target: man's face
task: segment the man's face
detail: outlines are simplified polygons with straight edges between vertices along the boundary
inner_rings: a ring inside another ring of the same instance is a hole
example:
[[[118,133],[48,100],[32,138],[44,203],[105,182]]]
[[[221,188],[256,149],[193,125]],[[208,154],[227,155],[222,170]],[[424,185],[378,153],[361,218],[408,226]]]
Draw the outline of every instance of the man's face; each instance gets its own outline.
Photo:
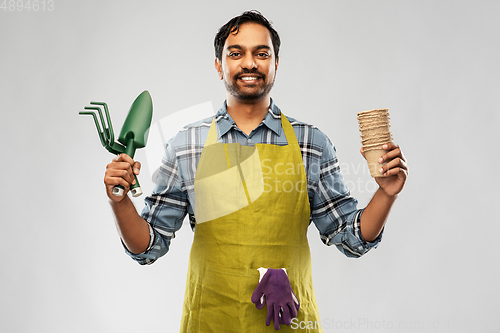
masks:
[[[220,78],[224,81],[227,91],[231,96],[243,101],[256,101],[268,95],[272,88],[275,78],[278,65],[278,61],[275,57],[270,34],[268,30],[264,26],[253,23],[245,23],[240,26],[238,34],[230,34],[225,42],[222,57],[222,64],[217,58],[215,64]]]

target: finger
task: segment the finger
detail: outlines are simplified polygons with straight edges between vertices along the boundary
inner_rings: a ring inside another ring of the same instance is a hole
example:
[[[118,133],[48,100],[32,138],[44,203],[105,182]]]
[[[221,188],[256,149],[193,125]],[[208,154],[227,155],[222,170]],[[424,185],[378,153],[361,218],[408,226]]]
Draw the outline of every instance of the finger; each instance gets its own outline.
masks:
[[[365,159],[366,159],[366,156],[365,156],[363,147],[361,147],[360,150],[360,152]]]
[[[125,182],[130,183],[132,182],[133,176],[130,171],[131,170],[115,169],[107,169],[105,173],[105,179],[108,178],[122,178]]]
[[[137,161],[136,160],[133,166],[133,170],[136,175],[139,175],[141,167],[141,163]]]
[[[387,150],[392,150],[398,147],[398,145],[397,145],[392,142],[387,142],[389,143],[384,144],[382,148],[382,149]]]
[[[382,174],[386,175],[386,173],[392,169],[399,168],[405,170],[407,170],[407,163],[398,157],[390,161],[386,164],[381,167],[380,172]]]
[[[260,289],[257,289],[253,292],[251,299],[252,303],[253,303],[256,305],[257,309],[261,309],[263,306],[264,305],[263,300],[264,295]],[[256,287],[258,288],[260,286]]]
[[[258,283],[257,286],[252,294],[251,299],[252,302],[255,303],[259,301],[261,297],[265,294],[263,288],[264,290],[264,285],[261,280],[261,282]]]
[[[121,177],[126,181],[129,183],[134,183],[135,179],[134,175],[131,168],[127,163],[121,162],[115,162],[115,164],[113,165],[108,165],[106,172],[106,175],[108,175],[111,177]]]
[[[293,291],[291,291],[292,297],[293,300],[295,304],[300,306],[300,304],[296,296]],[[297,309],[298,311],[298,308]]]
[[[124,161],[118,161],[114,160],[105,167],[108,169],[128,169],[132,170],[132,168],[134,165]]]
[[[120,170],[115,170],[113,171],[107,171],[104,178],[104,182],[107,188],[108,187],[113,187],[117,185],[121,185],[126,188],[130,188],[130,182],[126,180],[123,176],[123,173],[126,171]]]
[[[298,309],[295,302],[290,303],[292,304],[288,304],[288,305],[290,309],[291,314],[291,318],[293,318],[297,317],[297,313]]]
[[[292,311],[289,305],[285,305],[285,308],[283,309],[282,318],[282,323],[286,325],[290,325],[291,323],[292,315],[291,311]]]
[[[117,162],[116,167],[118,169],[126,170],[128,174],[130,179],[133,179],[135,175],[132,169],[132,165],[128,164],[128,162]]]
[[[131,157],[124,153],[117,155],[113,160],[117,162],[125,162],[131,165],[131,167],[134,163],[134,161]]]
[[[114,158],[112,162],[115,162],[110,164],[114,167],[121,168],[129,170],[131,177],[130,183],[134,184],[136,183],[135,179],[135,175],[139,174],[140,168],[140,164],[139,162],[134,162],[132,158],[125,154],[121,154]],[[139,167],[137,168],[134,164],[139,163]],[[134,167],[133,171],[132,167]]]
[[[397,175],[402,177],[402,179],[406,179],[407,177],[407,172],[405,169],[398,167],[394,168],[393,168],[384,173],[384,176],[387,177],[393,176]]]
[[[258,302],[260,303],[256,303],[256,307],[257,309],[261,309],[263,308],[266,301],[266,296],[263,294],[259,300]]]
[[[270,304],[269,303],[267,308],[268,312],[266,320],[266,326],[269,326],[272,318],[273,316],[273,306]]]
[[[406,162],[406,158],[403,152],[400,147],[399,147],[401,154],[401,159]]]
[[[406,160],[405,159],[399,146],[398,146],[391,143],[389,144],[384,144],[383,149],[388,151],[388,152],[380,157],[379,162],[380,163],[382,163],[393,159],[397,157],[401,158],[402,160]]]
[[[274,326],[276,330],[279,330],[280,326],[279,325],[279,320],[280,306],[276,304],[274,306]]]

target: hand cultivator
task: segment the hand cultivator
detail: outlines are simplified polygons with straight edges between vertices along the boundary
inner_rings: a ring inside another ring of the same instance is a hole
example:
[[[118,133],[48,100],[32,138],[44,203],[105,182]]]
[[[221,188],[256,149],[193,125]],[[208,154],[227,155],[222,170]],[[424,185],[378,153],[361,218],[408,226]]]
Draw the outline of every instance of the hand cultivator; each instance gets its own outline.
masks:
[[[117,142],[115,142],[114,134],[107,104],[103,102],[90,102],[91,106],[86,106],[84,110],[95,110],[93,111],[82,111],[78,113],[81,115],[92,115],[102,144],[109,152],[117,155],[124,153],[133,158],[136,149],[145,147],[147,141],[149,128],[152,120],[152,100],[148,91],[144,91],[136,98],[131,107],[122,128]],[[136,176],[136,184],[131,186],[131,192],[134,197],[140,196],[142,191]],[[114,196],[123,196],[124,188],[120,185],[116,185],[113,190]],[[106,117],[105,121],[101,107],[103,108]]]

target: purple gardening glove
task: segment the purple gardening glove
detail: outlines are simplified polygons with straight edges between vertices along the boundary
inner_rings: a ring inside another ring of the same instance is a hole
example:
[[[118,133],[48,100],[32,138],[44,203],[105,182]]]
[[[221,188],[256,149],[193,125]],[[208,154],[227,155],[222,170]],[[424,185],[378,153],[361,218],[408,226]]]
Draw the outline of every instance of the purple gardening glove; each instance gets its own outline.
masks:
[[[295,295],[292,290],[288,277],[284,269],[273,269],[269,268],[262,278],[262,271],[266,269],[260,267],[261,279],[258,285],[252,295],[251,301],[256,304],[257,309],[263,308],[265,302],[267,305],[268,313],[266,321],[266,326],[269,326],[272,318],[274,321],[274,326],[277,331],[280,327],[279,324],[290,325],[292,318],[296,318],[300,305]]]

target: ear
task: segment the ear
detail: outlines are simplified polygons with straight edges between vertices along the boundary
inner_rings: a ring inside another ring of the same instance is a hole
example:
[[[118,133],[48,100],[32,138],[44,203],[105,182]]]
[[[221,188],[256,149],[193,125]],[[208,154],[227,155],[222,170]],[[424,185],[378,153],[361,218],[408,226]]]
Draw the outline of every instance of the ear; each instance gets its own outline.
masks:
[[[220,60],[217,58],[215,58],[215,69],[217,70],[220,80],[224,79],[223,78],[222,70],[222,66]]]
[[[279,61],[279,56],[276,60],[275,65],[275,71],[279,70],[278,69]]]

